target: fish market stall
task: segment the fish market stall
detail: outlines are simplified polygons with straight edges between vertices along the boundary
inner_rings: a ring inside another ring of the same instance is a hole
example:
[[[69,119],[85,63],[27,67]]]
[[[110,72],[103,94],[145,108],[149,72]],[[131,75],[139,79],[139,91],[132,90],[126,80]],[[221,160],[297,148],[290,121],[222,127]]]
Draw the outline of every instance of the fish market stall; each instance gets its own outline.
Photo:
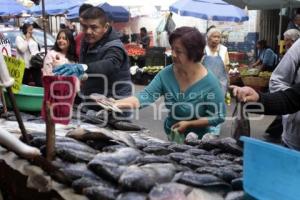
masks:
[[[100,127],[87,123],[81,123],[79,129],[75,120],[68,125],[56,125],[55,159],[50,163],[64,175],[62,179],[58,179],[40,168],[29,161],[21,158],[11,152],[1,148],[1,168],[4,166],[21,174],[25,179],[26,187],[32,187],[38,194],[48,193],[59,199],[167,199],[211,200],[228,199],[244,195],[242,184],[242,150],[231,137],[214,141],[206,142],[198,140],[186,142],[186,144],[178,144],[157,139],[152,137],[148,130],[131,131],[119,130],[112,126]],[[29,115],[24,115],[25,126],[30,135],[30,145],[39,149],[44,155],[45,151],[46,136],[43,132],[45,125],[38,118],[34,119]],[[20,137],[20,132],[15,121],[1,119],[1,127]],[[11,179],[6,176],[3,180]],[[42,199],[33,197],[30,199]]]

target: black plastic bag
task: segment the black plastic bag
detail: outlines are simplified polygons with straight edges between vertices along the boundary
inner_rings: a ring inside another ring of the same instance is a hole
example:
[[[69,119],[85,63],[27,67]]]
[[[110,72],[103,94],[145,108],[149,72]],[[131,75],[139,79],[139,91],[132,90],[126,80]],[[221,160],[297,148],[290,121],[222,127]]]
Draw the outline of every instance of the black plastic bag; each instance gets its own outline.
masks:
[[[231,136],[236,140],[238,145],[242,146],[242,142],[240,141],[240,137],[242,136],[246,136],[250,137],[250,123],[248,115],[248,113],[244,112],[245,107],[245,103],[240,102],[236,101],[237,102],[233,113],[232,116],[233,120],[231,132]]]
[[[39,53],[35,54],[37,55],[32,56],[30,60],[30,64],[32,68],[41,69],[43,66],[43,62],[45,57],[45,53],[43,52]]]

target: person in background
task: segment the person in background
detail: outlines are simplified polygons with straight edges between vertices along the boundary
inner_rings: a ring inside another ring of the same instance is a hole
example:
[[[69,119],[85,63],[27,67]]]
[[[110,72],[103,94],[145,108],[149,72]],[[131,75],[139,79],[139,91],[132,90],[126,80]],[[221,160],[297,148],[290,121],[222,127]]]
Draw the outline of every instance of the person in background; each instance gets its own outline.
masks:
[[[75,38],[76,48],[76,55],[79,59],[80,52],[81,42],[84,34],[83,32],[79,32]],[[84,3],[84,4],[81,5],[79,9],[79,22],[80,20],[80,16],[83,12],[89,8],[93,7],[93,5]]]
[[[207,44],[205,48],[204,53],[205,54],[202,61],[202,64],[214,73],[214,74],[218,79],[221,86],[223,97],[223,99],[225,99],[225,95],[227,91],[228,83],[228,78],[225,66],[229,65],[229,57],[227,49],[224,45],[221,44],[221,31],[215,27],[211,27],[208,31],[206,35],[207,39]],[[221,129],[221,125],[217,125],[219,126],[211,127],[211,133],[218,135],[220,134]]]
[[[41,69],[33,68],[32,67],[30,63],[30,61],[31,57],[37,54],[40,50],[39,46],[37,42],[34,38],[32,34],[33,30],[33,25],[30,23],[24,23],[22,27],[21,28],[22,33],[16,37],[16,45],[17,53],[16,57],[19,58],[23,59],[25,63],[25,70],[23,78],[23,83],[26,84],[32,84],[32,80],[36,86],[40,86],[42,85],[41,80]]]
[[[191,132],[196,133],[200,139],[204,137],[209,138],[215,138],[216,135],[210,135],[210,127],[215,126],[224,121],[225,113],[226,110],[222,91],[215,76],[200,63],[203,55],[205,44],[205,38],[196,28],[188,27],[181,27],[174,30],[168,38],[172,48],[172,54],[173,64],[166,67],[157,74],[151,82],[140,92],[133,96],[123,99],[115,101],[115,105],[122,109],[133,109],[142,108],[151,104],[157,100],[160,96],[164,96],[165,101],[165,105],[169,112],[164,124],[165,131],[168,136],[175,130],[182,134],[186,135]]]
[[[75,41],[73,35],[71,31],[67,29],[63,29],[61,30],[60,30],[57,36],[56,41],[53,48],[47,54],[44,60],[43,70],[42,68],[43,75],[53,75],[53,69],[58,66],[67,63],[74,63],[78,61],[78,58],[76,57],[75,50]]]
[[[128,34],[126,29],[123,29],[121,33],[120,31],[120,40],[121,40],[123,44],[127,44],[130,43],[129,38],[130,40],[129,35],[130,34]]]
[[[140,39],[139,43],[141,44],[144,49],[145,49],[149,48],[150,42],[150,37],[148,36],[147,29],[145,27],[141,27],[143,28],[140,28]]]
[[[256,62],[249,67],[252,67],[257,68],[263,71],[272,71],[276,68],[278,57],[274,51],[267,45],[267,41],[265,40],[259,40],[256,46],[258,50],[258,58]]]
[[[278,115],[267,128],[265,132],[265,133],[269,134],[264,136],[266,140],[273,141],[271,142],[281,141],[281,136],[283,131],[282,120],[282,116],[280,115]],[[287,52],[294,43],[300,36],[300,31],[297,29],[290,29],[286,31],[285,31],[283,35],[284,35],[285,47],[285,53]]]
[[[269,89],[271,93],[285,90],[300,82],[299,68],[300,62],[300,40],[298,39],[289,49],[285,54],[272,74],[270,80],[269,85]],[[300,150],[300,122],[299,124],[300,118],[300,112],[295,112],[297,113],[282,116],[282,121],[283,129],[282,138],[285,144],[291,148]]]
[[[231,86],[233,90],[233,94],[237,97],[239,101],[246,102],[260,102],[264,107],[264,111],[260,114],[275,115],[280,115],[291,114],[295,113],[300,110],[300,83],[298,83],[289,88],[283,91],[279,91],[272,93],[258,93],[252,88],[247,86],[243,87]],[[285,146],[300,150],[300,146],[291,146],[284,136],[282,141],[286,144]],[[298,135],[297,130],[294,129],[293,135]],[[256,105],[251,105],[252,108],[256,109]],[[293,121],[292,123],[298,123]]]
[[[297,29],[290,29],[286,31],[285,31],[283,35],[284,35],[285,49],[286,52],[300,36],[300,31]]]
[[[104,10],[98,7],[90,7],[83,12],[80,16],[80,23],[84,34],[81,43],[81,51],[78,64],[65,64],[58,67],[52,71],[57,75],[74,75],[80,78],[85,72],[87,75],[87,79],[84,83],[81,92],[82,90],[83,95],[88,96],[93,93],[96,93],[117,99],[123,98],[131,95],[132,89],[130,72],[129,71],[129,60],[126,52],[117,32],[112,28],[108,22],[108,19]]]
[[[287,30],[292,29],[298,29],[300,32],[300,14],[296,14],[290,22],[288,23]]]

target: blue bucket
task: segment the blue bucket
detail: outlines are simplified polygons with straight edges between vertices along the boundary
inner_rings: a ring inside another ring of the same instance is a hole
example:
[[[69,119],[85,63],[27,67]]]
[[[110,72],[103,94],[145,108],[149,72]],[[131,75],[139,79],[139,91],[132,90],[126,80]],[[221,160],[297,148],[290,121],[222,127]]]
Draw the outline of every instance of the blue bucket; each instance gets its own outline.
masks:
[[[241,137],[241,140],[244,141],[244,157],[243,184],[245,192],[260,200],[300,200],[300,192],[299,188],[300,184],[300,152],[286,148],[281,146],[268,143],[256,139],[245,137]]]

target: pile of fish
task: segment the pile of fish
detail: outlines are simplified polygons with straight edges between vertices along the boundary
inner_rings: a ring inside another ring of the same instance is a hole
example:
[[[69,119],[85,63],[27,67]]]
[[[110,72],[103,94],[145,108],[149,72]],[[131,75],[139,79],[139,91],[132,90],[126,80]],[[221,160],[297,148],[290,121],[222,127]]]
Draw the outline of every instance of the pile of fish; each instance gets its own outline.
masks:
[[[101,128],[92,131],[79,128],[71,131],[64,137],[56,136],[56,158],[52,163],[71,180],[69,183],[73,188],[75,192],[82,194],[93,200],[147,200],[145,199],[154,200],[215,200],[222,199],[231,200],[243,199],[244,192],[242,186],[242,151],[241,147],[237,145],[235,140],[231,138],[227,138],[204,142],[200,140],[187,141],[186,144],[178,144],[171,142],[167,142],[150,137],[144,134],[134,133],[130,133],[123,131],[118,131]],[[41,149],[45,153],[45,134],[39,133],[32,133],[30,144]]]

